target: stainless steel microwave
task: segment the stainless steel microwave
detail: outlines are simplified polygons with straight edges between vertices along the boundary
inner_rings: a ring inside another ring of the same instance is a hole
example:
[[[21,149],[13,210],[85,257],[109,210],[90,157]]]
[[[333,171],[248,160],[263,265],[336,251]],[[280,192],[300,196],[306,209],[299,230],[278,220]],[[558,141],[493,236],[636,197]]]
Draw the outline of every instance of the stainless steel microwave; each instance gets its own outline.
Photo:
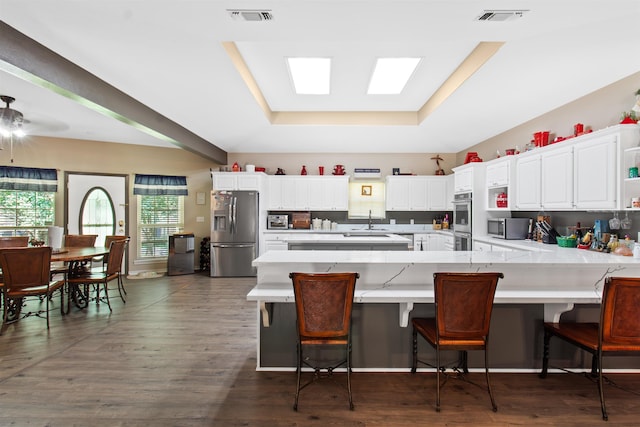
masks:
[[[285,215],[268,215],[268,219],[267,228],[270,229],[288,229],[288,215],[284,214]]]
[[[530,218],[496,218],[494,219],[488,219],[487,230],[488,235],[502,239],[515,240],[525,240],[528,234]]]

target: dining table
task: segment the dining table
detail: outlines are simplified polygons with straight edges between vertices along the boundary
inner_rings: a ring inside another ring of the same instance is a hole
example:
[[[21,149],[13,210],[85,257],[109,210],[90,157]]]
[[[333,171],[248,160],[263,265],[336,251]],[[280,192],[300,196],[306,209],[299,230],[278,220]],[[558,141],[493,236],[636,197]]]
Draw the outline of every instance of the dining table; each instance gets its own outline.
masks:
[[[52,250],[51,262],[64,262],[67,267],[65,274],[65,279],[82,275],[87,273],[90,269],[90,263],[94,258],[103,257],[109,253],[109,247],[64,247]],[[67,307],[68,314],[72,300],[75,306],[81,309],[88,307],[89,298],[88,291],[84,291],[79,285],[72,285],[67,282],[67,290],[69,297]]]

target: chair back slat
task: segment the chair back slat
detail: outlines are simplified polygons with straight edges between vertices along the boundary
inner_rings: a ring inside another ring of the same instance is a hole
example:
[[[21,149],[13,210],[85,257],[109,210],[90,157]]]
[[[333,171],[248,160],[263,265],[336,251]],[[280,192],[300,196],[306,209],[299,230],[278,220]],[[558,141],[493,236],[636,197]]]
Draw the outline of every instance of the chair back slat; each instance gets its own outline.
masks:
[[[0,264],[3,274],[4,288],[7,293],[24,288],[46,285],[50,282],[50,266],[52,247],[42,246],[44,247],[8,248],[0,249]]]
[[[349,334],[352,307],[356,281],[359,276],[358,273],[320,273],[316,274],[296,273],[291,273],[296,303],[298,331],[300,336],[315,338],[345,337]]]
[[[128,240],[115,240],[110,243],[110,249],[107,262],[106,271],[107,276],[121,272],[123,257]]]
[[[502,273],[434,273],[434,286],[436,310],[436,319],[439,337],[462,338],[475,338],[488,336],[494,296],[498,280],[503,277]]]
[[[630,277],[608,277],[605,282],[603,293],[603,299],[601,307],[601,339],[604,344],[640,345],[640,316],[639,312],[640,302],[640,278]]]
[[[95,246],[95,242],[98,236],[97,234],[87,235],[77,235],[69,234],[64,236],[64,247],[91,247]]]
[[[29,236],[5,236],[0,238],[0,248],[21,247],[28,247]]]

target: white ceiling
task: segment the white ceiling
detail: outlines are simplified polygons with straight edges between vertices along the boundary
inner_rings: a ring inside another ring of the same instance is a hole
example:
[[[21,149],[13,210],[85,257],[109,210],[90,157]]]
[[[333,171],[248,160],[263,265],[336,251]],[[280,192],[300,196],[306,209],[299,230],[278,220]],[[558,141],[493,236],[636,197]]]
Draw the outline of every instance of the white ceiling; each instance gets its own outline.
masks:
[[[128,0],[0,0],[1,20],[78,65],[166,117],[227,152],[396,153],[456,153],[640,70],[638,26],[640,2],[636,0],[345,0],[224,0]],[[163,146],[170,144],[82,106],[69,99],[0,70],[0,93],[17,98],[12,107],[24,113],[29,133],[35,135]],[[481,41],[504,42],[503,47],[418,125],[272,125],[223,48],[222,42],[234,42],[272,111],[338,112],[417,111]],[[328,56],[333,58],[332,94],[328,96],[298,96],[293,93],[285,63],[286,56]],[[402,95],[365,96],[370,73],[378,56],[419,56],[425,58]],[[504,22],[476,22],[485,9],[528,9],[522,18]],[[232,21],[226,9],[269,9],[275,19],[261,22]]]

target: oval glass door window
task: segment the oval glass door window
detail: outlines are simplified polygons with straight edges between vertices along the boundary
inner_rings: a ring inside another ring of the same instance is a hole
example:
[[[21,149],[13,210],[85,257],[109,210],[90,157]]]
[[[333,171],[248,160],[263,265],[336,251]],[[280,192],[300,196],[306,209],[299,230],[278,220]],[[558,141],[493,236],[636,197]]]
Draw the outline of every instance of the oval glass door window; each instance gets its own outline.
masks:
[[[116,227],[115,220],[115,209],[112,201],[108,193],[103,188],[95,187],[88,191],[83,200],[80,212],[80,220],[79,229],[81,234],[98,234],[95,246],[104,246],[106,235],[114,235]]]

